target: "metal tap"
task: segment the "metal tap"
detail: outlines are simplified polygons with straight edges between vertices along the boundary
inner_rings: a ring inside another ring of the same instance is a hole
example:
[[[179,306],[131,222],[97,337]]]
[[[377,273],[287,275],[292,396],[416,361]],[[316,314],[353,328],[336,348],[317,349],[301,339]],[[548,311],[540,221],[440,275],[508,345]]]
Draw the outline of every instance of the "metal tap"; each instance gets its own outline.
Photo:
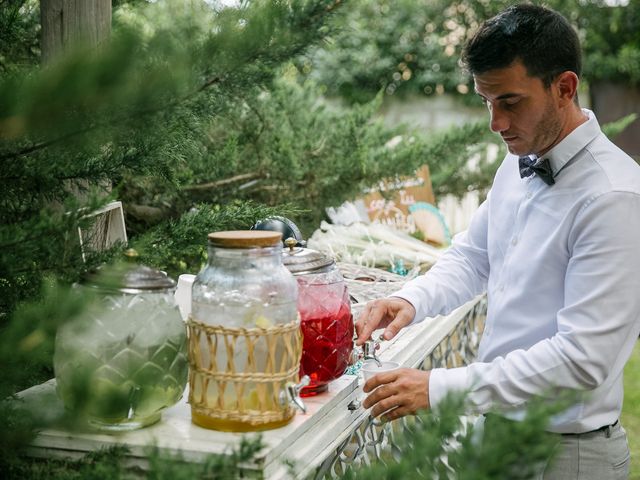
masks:
[[[301,389],[310,384],[310,376],[304,375],[300,380],[300,382],[296,384],[292,382],[288,382],[285,386],[285,390],[280,392],[280,401],[283,406],[287,403],[291,403],[300,410],[304,415],[306,412],[306,407],[300,395]]]
[[[377,349],[380,347],[380,343],[373,340],[368,340],[362,345],[363,351],[363,356],[364,360],[374,360],[379,368],[382,364],[376,354]]]

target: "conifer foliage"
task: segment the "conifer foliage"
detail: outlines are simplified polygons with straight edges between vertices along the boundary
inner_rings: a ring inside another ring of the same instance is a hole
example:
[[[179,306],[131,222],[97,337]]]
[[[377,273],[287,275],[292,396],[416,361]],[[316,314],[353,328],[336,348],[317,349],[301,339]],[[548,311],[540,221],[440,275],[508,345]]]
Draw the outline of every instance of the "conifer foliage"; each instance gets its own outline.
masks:
[[[162,268],[177,264],[196,272],[202,263],[188,263],[178,250],[168,253],[169,237],[152,242],[148,235],[175,234],[174,225],[188,222],[199,205],[215,206],[216,212],[189,241],[204,246],[207,231],[223,228],[247,228],[265,211],[255,210],[255,215],[235,217],[234,200],[278,208],[281,214],[294,211],[281,206],[294,205],[308,234],[318,223],[326,206],[336,205],[383,177],[409,173],[422,164],[429,163],[435,176],[440,168],[465,157],[468,144],[487,136],[478,126],[460,128],[434,139],[400,129],[387,129],[374,119],[377,102],[348,110],[335,110],[323,104],[317,87],[300,79],[288,62],[305,53],[308,46],[321,41],[331,30],[330,18],[341,10],[340,0],[242,2],[235,8],[216,7],[207,2],[122,2],[114,12],[111,40],[103,47],[89,51],[80,46],[46,67],[37,66],[37,51],[19,55],[4,48],[5,73],[0,77],[0,149],[2,193],[0,200],[0,312],[6,319],[20,300],[37,297],[43,275],[74,282],[81,271],[105,259],[102,255],[81,261],[74,228],[91,221],[82,217],[113,197],[123,201],[131,240],[167,252],[164,258],[149,250],[141,252]],[[14,37],[37,38],[33,31],[37,10],[34,0],[25,0],[2,20]],[[384,147],[388,140],[401,133],[405,141],[392,149]]]
[[[81,217],[124,190],[130,178],[143,178],[152,185],[164,185],[167,191],[178,188],[177,172],[188,163],[206,155],[203,139],[209,126],[219,121],[216,114],[241,92],[268,85],[281,63],[301,53],[306,45],[321,38],[325,22],[338,2],[320,0],[299,2],[252,2],[239,8],[214,9],[203,2],[164,2],[134,7],[125,4],[115,13],[112,37],[106,46],[89,52],[81,46],[47,67],[8,67],[0,79],[0,159],[2,163],[0,211],[0,282],[3,290],[1,312],[7,316],[19,300],[35,295],[43,275],[52,274],[72,281],[81,267],[73,232]],[[4,24],[25,35],[22,17],[34,13],[26,10],[33,2],[26,2],[14,14],[14,21],[3,15]],[[5,65],[22,59],[5,57]]]
[[[96,50],[81,45],[46,66],[39,65],[37,0],[0,1],[0,166],[0,363],[5,374],[0,382],[0,398],[52,377],[52,349],[56,326],[78,314],[80,308],[63,287],[79,279],[82,272],[106,260],[116,252],[88,254],[84,263],[80,252],[77,227],[88,229],[92,220],[85,216],[113,198],[121,198],[128,207],[127,192],[149,188],[161,191],[160,201],[175,198],[188,165],[206,156],[208,147],[203,141],[231,100],[247,90],[267,89],[283,62],[302,53],[307,45],[323,37],[325,25],[340,1],[319,0],[294,2],[257,1],[230,8],[214,7],[205,2],[120,2],[114,13],[111,40]],[[180,224],[194,226],[193,218],[199,219],[197,232],[190,228],[181,239],[160,237],[160,244],[139,242],[151,252],[168,252],[154,264],[159,267],[170,265],[176,255],[192,258],[190,247],[205,245],[207,232],[222,228],[248,228],[259,216],[291,211],[262,204],[233,204],[228,197],[221,206],[182,202],[156,223],[174,221],[193,206],[199,215],[192,213]],[[41,425],[40,418],[17,415],[11,405],[2,401],[0,408],[2,465],[31,434],[30,426]],[[166,247],[170,240],[185,248],[175,253]],[[189,270],[182,271],[196,271],[202,263],[201,254]],[[129,236],[136,243],[136,232]]]

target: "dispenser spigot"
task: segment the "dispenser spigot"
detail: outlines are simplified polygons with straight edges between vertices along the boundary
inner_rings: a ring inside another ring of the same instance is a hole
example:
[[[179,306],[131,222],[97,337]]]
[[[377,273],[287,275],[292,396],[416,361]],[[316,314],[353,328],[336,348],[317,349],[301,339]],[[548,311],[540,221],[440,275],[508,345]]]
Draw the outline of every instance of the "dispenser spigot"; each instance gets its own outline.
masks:
[[[300,395],[301,390],[310,384],[310,378],[308,375],[304,375],[297,384],[289,381],[285,386],[285,390],[280,393],[280,400],[281,404],[291,403],[300,410],[303,414],[306,413],[306,407]]]
[[[376,353],[380,346],[380,343],[373,340],[367,340],[363,345],[363,356],[364,360],[374,360],[379,368],[382,366],[382,363],[377,356]]]

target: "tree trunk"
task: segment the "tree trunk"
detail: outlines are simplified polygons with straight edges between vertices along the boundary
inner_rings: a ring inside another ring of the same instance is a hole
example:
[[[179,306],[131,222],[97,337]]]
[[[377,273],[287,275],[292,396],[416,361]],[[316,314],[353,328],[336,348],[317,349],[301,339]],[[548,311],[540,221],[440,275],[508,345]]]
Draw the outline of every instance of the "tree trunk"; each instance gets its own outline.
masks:
[[[109,39],[111,28],[112,0],[40,0],[41,30],[41,65],[47,65],[66,52],[76,49],[93,49]],[[82,201],[87,200],[87,195],[73,185],[68,187],[75,192],[76,198]],[[107,181],[99,183],[106,193],[111,191],[111,184]],[[89,230],[88,235],[94,235],[99,222],[96,222],[93,229]],[[83,181],[84,187],[90,187],[89,181]],[[126,232],[122,240],[126,243]],[[96,215],[104,215],[98,211]]]
[[[40,4],[41,16],[41,41],[42,63],[46,64],[51,62],[56,57],[72,48],[93,48],[109,38],[111,27],[111,16],[112,4],[111,0],[41,0]]]

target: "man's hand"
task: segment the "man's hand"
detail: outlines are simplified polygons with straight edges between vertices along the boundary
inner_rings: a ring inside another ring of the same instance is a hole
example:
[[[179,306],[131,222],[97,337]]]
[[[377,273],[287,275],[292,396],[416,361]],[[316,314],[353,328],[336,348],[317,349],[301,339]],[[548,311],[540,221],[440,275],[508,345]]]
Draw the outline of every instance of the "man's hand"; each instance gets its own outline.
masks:
[[[369,339],[373,331],[378,328],[387,327],[382,336],[386,340],[390,340],[397,334],[400,329],[411,323],[416,313],[415,309],[411,303],[399,297],[389,297],[368,302],[354,325],[358,336],[355,344],[359,346]]]
[[[365,398],[363,405],[366,409],[372,407],[371,416],[376,417],[386,412],[382,419],[384,421],[390,421],[410,414],[414,414],[419,410],[429,409],[429,382],[430,372],[416,369],[404,368],[388,372],[384,372],[371,377],[364,385],[362,390],[366,393],[373,392]]]

